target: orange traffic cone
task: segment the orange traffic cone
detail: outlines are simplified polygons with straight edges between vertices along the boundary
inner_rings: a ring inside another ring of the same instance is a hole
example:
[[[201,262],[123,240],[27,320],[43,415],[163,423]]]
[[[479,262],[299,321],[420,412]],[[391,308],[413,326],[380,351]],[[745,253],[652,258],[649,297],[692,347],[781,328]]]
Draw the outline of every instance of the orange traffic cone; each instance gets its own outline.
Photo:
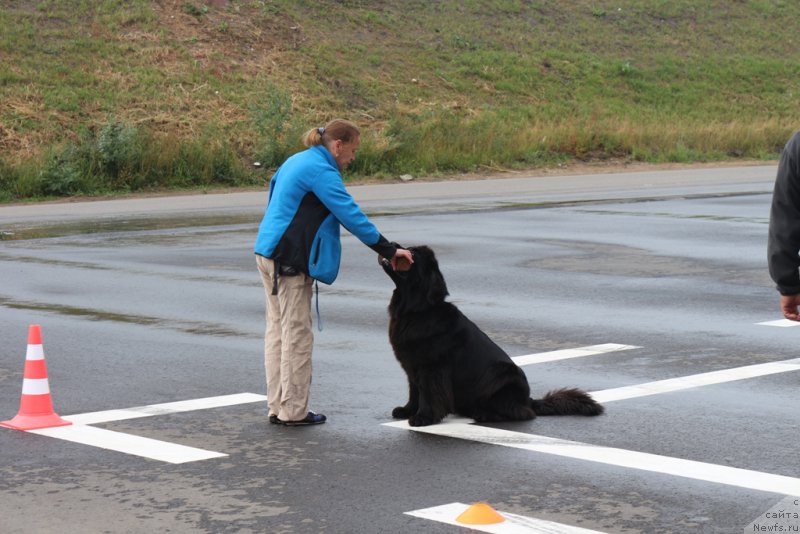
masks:
[[[30,325],[29,332],[20,408],[18,415],[11,420],[0,422],[0,425],[19,430],[31,430],[51,427],[71,425],[72,423],[61,418],[53,410],[39,325]]]
[[[456,522],[464,524],[472,524],[476,525],[481,524],[494,524],[504,522],[505,518],[486,503],[476,503],[468,508],[456,518]]]

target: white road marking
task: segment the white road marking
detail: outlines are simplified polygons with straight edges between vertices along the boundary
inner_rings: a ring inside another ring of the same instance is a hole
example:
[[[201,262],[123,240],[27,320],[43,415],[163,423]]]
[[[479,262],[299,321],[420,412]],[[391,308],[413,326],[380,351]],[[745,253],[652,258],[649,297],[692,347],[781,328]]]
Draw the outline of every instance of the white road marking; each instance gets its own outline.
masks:
[[[228,456],[226,454],[133,435],[79,424],[74,424],[69,426],[57,427],[34,430],[28,432],[115,451],[170,463],[177,464]]]
[[[705,481],[761,491],[800,497],[800,479],[791,477],[695,461],[596,445],[470,424],[471,420],[463,418],[449,418],[440,424],[421,427],[410,427],[406,421],[385,423],[385,426],[526,450],[576,459]]]
[[[800,326],[800,322],[794,321],[787,319],[778,320],[763,322],[755,323],[758,325],[780,327],[784,327],[782,328]]]
[[[406,421],[385,423],[385,426],[509,447],[582,460],[774,493],[800,497],[800,479],[786,476],[628,450],[593,445],[578,442],[475,425],[471,419],[449,417],[440,424],[424,427],[410,427]],[[800,358],[698,374],[637,385],[591,392],[596,401],[603,403],[669,392],[792,371],[800,370]],[[521,366],[641,347],[628,345],[605,344],[529,355],[511,358]],[[512,529],[504,530],[506,522],[494,525],[468,525],[469,529],[497,533],[535,532],[548,533],[588,533],[592,531],[555,523],[543,526],[526,524],[518,530],[515,522],[508,525]],[[454,519],[468,507],[460,503],[447,505],[406,513],[415,516],[464,527]],[[789,321],[774,321],[770,323],[758,323],[785,327],[796,326],[800,323]],[[508,520],[513,514],[500,513]],[[539,522],[535,519],[523,518],[528,521]]]
[[[255,402],[266,401],[267,396],[249,393],[242,393],[229,395],[150,405],[123,409],[94,412],[66,416],[62,418],[77,424],[94,424],[167,414],[235,405]]]
[[[591,392],[591,396],[600,403],[605,403],[620,400],[670,392],[698,387],[792,371],[800,370],[800,359],[794,359],[747,366],[687,376],[630,386]]]
[[[150,405],[126,409],[112,410],[72,415],[63,418],[74,423],[70,426],[49,428],[27,431],[32,433],[98,447],[124,453],[176,464],[228,456],[227,454],[216,452],[89,426],[93,424],[130,419],[257,402],[266,401],[266,396],[249,393],[237,394]]]
[[[470,506],[462,503],[451,503],[444,505],[407,512],[404,514],[470,529],[470,530],[497,534],[602,534],[600,532],[543,520],[497,511],[500,515],[504,517],[505,521],[501,523],[487,525],[463,524],[454,520]]]
[[[512,359],[518,366],[522,366],[574,358],[632,349],[641,348],[637,346],[608,343],[588,346],[571,349],[566,349],[512,357]]]

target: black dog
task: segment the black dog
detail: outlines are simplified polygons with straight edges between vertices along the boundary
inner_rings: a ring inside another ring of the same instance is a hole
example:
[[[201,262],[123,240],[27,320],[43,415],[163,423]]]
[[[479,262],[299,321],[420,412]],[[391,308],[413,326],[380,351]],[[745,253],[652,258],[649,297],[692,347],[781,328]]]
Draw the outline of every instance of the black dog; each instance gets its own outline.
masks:
[[[453,413],[472,418],[478,422],[529,420],[539,415],[601,415],[605,409],[580,389],[561,389],[547,393],[543,399],[530,399],[530,388],[524,373],[503,350],[451,303],[445,301],[448,291],[433,251],[426,246],[410,247],[415,263],[398,265],[395,271],[386,258],[380,258],[380,263],[396,285],[389,306],[389,338],[396,357],[407,374],[409,385],[409,400],[405,406],[395,408],[392,413],[393,418],[408,419],[410,426],[424,426],[440,422],[446,415]]]

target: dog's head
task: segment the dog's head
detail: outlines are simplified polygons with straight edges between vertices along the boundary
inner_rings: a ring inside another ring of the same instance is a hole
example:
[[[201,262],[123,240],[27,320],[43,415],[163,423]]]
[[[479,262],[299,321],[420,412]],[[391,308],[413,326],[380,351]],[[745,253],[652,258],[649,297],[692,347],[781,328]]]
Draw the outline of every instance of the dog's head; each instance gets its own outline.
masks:
[[[398,300],[397,304],[408,310],[421,310],[442,302],[448,294],[447,287],[433,250],[426,246],[408,247],[412,253],[414,262],[410,264],[404,261],[398,262],[397,271],[393,269],[389,260],[385,258],[379,258],[379,262],[388,276],[394,281],[396,288],[392,301]]]

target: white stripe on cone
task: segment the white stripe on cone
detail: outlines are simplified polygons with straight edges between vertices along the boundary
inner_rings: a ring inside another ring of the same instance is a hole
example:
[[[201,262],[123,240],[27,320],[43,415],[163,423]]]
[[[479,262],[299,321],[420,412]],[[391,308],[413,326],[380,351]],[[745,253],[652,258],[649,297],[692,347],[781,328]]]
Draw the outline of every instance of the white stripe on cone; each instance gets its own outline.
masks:
[[[48,380],[47,378],[41,379],[32,379],[24,378],[23,380],[22,395],[36,395],[49,394],[50,392]]]
[[[43,360],[44,356],[43,345],[27,345],[26,360]]]

